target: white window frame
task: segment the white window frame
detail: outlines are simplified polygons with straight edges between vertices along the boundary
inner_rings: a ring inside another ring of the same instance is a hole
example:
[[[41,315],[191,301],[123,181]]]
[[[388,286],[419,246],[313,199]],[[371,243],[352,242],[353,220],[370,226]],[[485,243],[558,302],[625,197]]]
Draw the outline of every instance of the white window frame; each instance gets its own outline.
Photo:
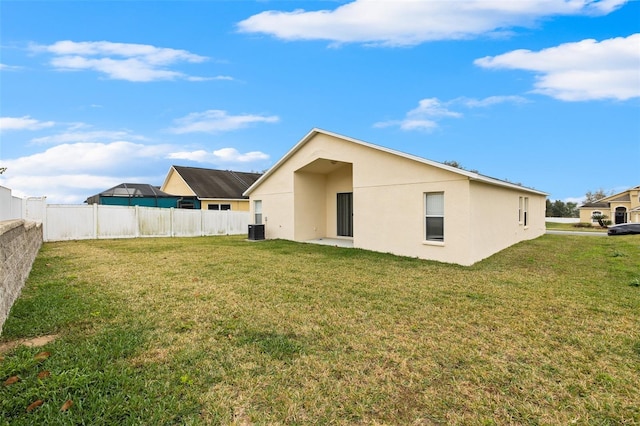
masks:
[[[259,225],[263,223],[262,220],[262,200],[255,200],[253,201],[254,213],[254,224]]]
[[[424,194],[424,227],[423,231],[424,241],[429,244],[443,245],[445,240],[444,223],[445,218],[444,201],[444,192],[428,192]],[[437,237],[429,236],[429,226],[428,224],[429,220],[434,218],[441,218],[442,222],[441,226],[442,228],[442,234],[439,238]],[[429,207],[429,196],[441,198],[439,202],[440,206],[436,206],[435,209]]]
[[[226,203],[211,203],[213,204],[208,204],[208,205],[207,209],[213,211],[223,211],[232,210],[231,205],[232,204]],[[215,206],[215,208],[212,207]],[[227,208],[222,208],[225,207]]]
[[[523,198],[524,197],[520,196],[518,202],[518,222],[519,224],[523,224]]]
[[[529,197],[523,196],[519,196],[518,205],[518,221],[519,225],[523,225],[526,229],[529,224]]]
[[[591,222],[594,223],[599,223],[598,220],[599,219],[594,219],[594,216],[598,215],[602,216],[603,214],[603,212],[598,210],[595,210],[591,212]]]

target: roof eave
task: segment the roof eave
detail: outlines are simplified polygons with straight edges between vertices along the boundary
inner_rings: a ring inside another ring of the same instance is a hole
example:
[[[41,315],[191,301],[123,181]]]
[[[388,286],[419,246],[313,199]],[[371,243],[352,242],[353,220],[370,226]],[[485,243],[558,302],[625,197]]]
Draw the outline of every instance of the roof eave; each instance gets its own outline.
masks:
[[[349,137],[317,128],[313,128],[273,166],[242,194],[247,197],[256,188],[294,154],[316,134],[323,134],[388,153],[399,156],[429,165],[461,175],[465,176],[470,179],[490,184],[528,192],[543,196],[547,196],[550,194],[541,191],[489,177],[480,174],[440,163],[410,154],[373,144]]]

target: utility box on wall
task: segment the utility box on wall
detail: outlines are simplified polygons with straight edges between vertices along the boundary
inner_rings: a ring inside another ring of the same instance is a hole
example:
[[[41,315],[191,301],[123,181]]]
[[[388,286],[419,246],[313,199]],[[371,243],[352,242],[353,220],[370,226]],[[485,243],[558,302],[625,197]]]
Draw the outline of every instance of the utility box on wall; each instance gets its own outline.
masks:
[[[248,225],[248,239],[251,240],[264,240],[265,238],[265,225],[263,224],[253,224]]]

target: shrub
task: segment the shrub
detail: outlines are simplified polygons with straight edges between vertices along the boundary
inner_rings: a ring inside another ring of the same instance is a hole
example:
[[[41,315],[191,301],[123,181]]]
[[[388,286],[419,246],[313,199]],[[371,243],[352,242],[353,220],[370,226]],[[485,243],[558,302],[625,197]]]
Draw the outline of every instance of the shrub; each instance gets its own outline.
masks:
[[[579,228],[591,228],[592,226],[592,224],[587,222],[581,222],[573,224],[574,227]]]

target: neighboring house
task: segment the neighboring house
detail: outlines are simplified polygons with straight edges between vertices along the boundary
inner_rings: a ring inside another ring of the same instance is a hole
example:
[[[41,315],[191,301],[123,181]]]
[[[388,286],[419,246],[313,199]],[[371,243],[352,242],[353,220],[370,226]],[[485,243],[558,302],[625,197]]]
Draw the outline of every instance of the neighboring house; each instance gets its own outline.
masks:
[[[628,223],[626,222],[640,223],[640,185],[622,192],[603,198],[594,202],[584,204],[579,208],[580,214],[580,222],[598,224],[598,219],[593,219],[594,215],[606,215],[613,224]]]
[[[214,210],[224,210],[249,211],[249,199],[242,193],[247,189],[262,175],[258,173],[251,173],[223,170],[177,166],[172,165],[160,190],[180,196],[178,207],[183,208]]]
[[[345,239],[357,248],[466,265],[470,265],[520,241],[538,237],[545,232],[546,193],[361,141],[314,128],[244,193],[250,197],[252,222],[265,225],[266,239],[279,238],[303,242],[321,239]]]
[[[134,206],[159,207],[166,208],[177,207],[179,197],[163,192],[157,187],[149,184],[129,183],[123,183],[86,199],[84,203],[91,204],[111,205],[124,206]]]

